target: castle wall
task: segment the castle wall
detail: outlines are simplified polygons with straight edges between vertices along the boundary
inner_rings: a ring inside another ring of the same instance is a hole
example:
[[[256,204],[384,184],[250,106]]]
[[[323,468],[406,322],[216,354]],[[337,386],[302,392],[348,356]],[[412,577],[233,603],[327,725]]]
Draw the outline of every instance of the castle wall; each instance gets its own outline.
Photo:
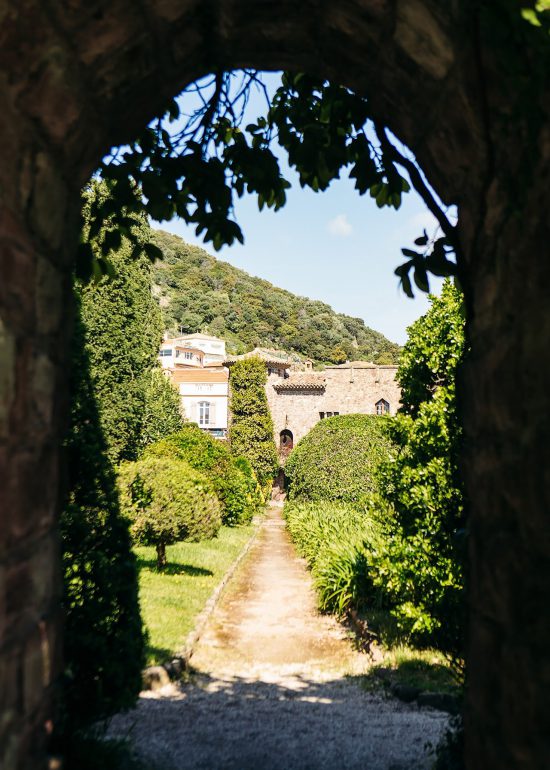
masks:
[[[275,376],[269,376],[266,386],[267,397],[274,423],[275,440],[278,447],[280,432],[284,429],[290,430],[294,438],[294,444],[310,431],[320,419],[320,413],[337,412],[342,415],[355,413],[376,414],[376,403],[383,399],[389,404],[389,414],[395,414],[399,406],[401,391],[395,379],[397,366],[370,366],[359,367],[340,367],[328,368],[321,373],[314,373],[313,377],[320,383],[324,380],[324,391],[318,388],[292,387],[292,375],[286,382]],[[279,393],[275,388],[276,384],[280,389]]]

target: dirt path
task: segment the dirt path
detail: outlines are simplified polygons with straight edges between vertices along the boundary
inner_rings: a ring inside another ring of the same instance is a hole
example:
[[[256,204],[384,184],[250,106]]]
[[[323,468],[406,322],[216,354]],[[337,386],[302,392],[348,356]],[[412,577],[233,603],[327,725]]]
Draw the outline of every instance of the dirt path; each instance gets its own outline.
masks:
[[[195,672],[187,684],[169,687],[157,693],[143,693],[137,709],[113,721],[112,734],[130,734],[139,755],[149,764],[165,770],[354,770],[425,770],[433,761],[425,752],[426,742],[436,743],[448,719],[443,713],[409,706],[361,688],[361,674],[368,669],[368,657],[354,650],[342,627],[329,617],[317,614],[309,573],[291,546],[279,509],[273,507],[264,523],[255,544],[235,575],[210,620],[191,660]]]

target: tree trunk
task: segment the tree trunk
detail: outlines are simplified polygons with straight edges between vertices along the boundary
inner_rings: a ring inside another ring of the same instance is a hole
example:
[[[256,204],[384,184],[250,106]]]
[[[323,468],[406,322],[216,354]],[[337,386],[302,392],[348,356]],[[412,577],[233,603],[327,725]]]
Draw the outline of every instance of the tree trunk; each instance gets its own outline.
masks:
[[[166,546],[164,542],[165,541],[161,541],[156,544],[157,561],[157,567],[159,571],[163,571],[165,568],[167,563],[166,556]]]

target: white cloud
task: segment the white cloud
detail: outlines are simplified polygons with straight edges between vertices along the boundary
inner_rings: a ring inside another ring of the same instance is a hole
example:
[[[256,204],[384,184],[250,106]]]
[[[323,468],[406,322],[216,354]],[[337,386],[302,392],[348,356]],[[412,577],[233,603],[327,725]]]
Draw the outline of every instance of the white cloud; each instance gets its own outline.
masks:
[[[424,228],[425,228],[430,236],[436,228],[438,223],[434,216],[427,210],[416,213],[406,221],[411,228],[418,231],[419,236]]]
[[[330,234],[339,237],[349,237],[353,232],[353,228],[347,218],[347,214],[339,214],[327,223],[327,229]]]

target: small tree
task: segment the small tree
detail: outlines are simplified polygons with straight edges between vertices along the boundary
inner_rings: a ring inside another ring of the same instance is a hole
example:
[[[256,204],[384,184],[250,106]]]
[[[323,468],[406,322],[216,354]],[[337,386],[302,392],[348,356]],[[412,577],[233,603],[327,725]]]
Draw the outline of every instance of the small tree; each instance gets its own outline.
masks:
[[[122,511],[131,521],[130,531],[137,543],[156,546],[158,570],[162,570],[166,564],[166,546],[182,540],[198,541],[215,537],[221,524],[220,507],[211,484],[204,475],[194,470],[184,461],[164,458],[148,457],[133,463],[124,463],[119,470],[119,483]]]
[[[153,444],[145,450],[144,457],[154,456],[185,461],[195,470],[205,475],[211,482],[220,503],[223,524],[233,526],[248,523],[259,508],[263,501],[257,480],[249,466],[242,466],[238,458],[233,458],[226,444],[216,439],[193,423],[186,423],[181,430]]]
[[[141,445],[145,447],[165,437],[182,429],[184,422],[178,390],[160,369],[156,368],[150,372],[148,381],[145,390],[145,396],[143,420],[141,435]]]
[[[259,358],[251,358],[238,361],[231,368],[230,378],[231,398],[231,423],[229,436],[232,454],[245,457],[250,463],[262,487],[269,485],[278,468],[278,461],[273,432],[273,422],[269,410],[265,388],[267,375],[265,363]]]

